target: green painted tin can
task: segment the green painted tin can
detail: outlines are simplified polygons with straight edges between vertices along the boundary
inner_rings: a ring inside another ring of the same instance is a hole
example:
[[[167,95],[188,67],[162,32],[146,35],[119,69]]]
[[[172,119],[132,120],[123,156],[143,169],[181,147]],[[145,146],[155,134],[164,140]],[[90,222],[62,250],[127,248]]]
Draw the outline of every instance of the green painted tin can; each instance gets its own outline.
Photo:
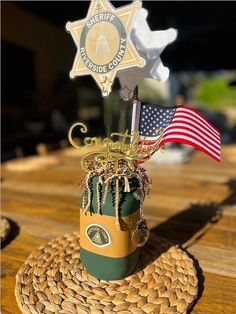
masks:
[[[140,249],[148,237],[148,232],[140,210],[142,201],[140,183],[136,176],[127,178],[122,177],[113,179],[108,184],[98,176],[93,176],[89,182],[89,186],[82,197],[81,203],[80,224],[80,246],[81,244],[80,257],[82,262],[87,271],[98,279],[109,280],[115,280],[123,278],[129,275],[134,271],[139,259]]]

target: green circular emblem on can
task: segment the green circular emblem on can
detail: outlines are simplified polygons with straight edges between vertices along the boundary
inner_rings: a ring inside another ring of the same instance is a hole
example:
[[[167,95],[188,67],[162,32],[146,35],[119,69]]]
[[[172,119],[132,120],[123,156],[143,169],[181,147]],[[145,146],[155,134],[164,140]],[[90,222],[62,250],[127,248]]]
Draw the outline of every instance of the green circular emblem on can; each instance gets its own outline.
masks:
[[[93,72],[100,74],[104,74],[111,71],[117,67],[120,63],[125,55],[127,44],[127,36],[125,28],[121,20],[115,15],[109,12],[102,12],[89,18],[85,24],[82,31],[79,46],[81,57],[86,67]]]
[[[94,245],[99,247],[103,247],[107,246],[111,244],[111,239],[109,234],[102,226],[95,224],[91,224],[93,225],[89,225],[86,230],[86,234],[90,242]]]

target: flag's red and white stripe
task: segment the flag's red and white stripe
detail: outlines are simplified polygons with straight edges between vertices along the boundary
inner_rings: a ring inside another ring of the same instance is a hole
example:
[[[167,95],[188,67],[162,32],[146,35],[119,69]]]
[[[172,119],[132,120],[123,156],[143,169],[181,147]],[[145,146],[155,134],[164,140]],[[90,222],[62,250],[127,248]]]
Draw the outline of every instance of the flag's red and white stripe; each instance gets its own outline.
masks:
[[[170,125],[164,130],[163,138],[160,144],[161,145],[172,142],[177,142],[193,146],[197,149],[200,150],[219,162],[220,160],[220,148],[221,144],[220,139],[220,135],[219,131],[212,126],[201,114],[194,109],[186,106],[179,106],[176,110],[175,114]]]

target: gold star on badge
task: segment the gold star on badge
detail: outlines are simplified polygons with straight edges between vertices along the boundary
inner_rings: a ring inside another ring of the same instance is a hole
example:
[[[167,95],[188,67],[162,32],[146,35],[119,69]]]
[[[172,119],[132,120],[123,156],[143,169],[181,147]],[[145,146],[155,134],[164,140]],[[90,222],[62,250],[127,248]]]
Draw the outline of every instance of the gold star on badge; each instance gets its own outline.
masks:
[[[88,74],[92,75],[102,91],[103,96],[106,96],[110,93],[113,82],[117,72],[118,71],[132,67],[143,67],[146,61],[138,54],[129,37],[135,15],[141,6],[141,1],[135,1],[130,5],[116,9],[106,0],[92,0],[88,13],[86,18],[80,21],[70,22],[66,23],[66,28],[71,34],[78,49],[70,75],[71,78]]]

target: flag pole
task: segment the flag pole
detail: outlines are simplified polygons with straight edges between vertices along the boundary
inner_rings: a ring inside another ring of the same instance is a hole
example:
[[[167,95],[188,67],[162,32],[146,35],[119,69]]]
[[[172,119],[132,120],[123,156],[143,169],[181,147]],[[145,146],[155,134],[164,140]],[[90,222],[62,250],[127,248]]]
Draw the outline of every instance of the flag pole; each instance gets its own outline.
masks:
[[[133,98],[134,102],[136,99],[138,101],[139,100],[138,95],[138,85],[137,84],[135,88],[134,89],[133,94]]]
[[[139,119],[138,112],[140,109],[139,103],[138,90],[138,85],[135,86],[133,93],[133,108],[132,113],[131,130],[131,134],[132,132],[136,132],[138,131]],[[138,122],[137,120],[138,117]]]

